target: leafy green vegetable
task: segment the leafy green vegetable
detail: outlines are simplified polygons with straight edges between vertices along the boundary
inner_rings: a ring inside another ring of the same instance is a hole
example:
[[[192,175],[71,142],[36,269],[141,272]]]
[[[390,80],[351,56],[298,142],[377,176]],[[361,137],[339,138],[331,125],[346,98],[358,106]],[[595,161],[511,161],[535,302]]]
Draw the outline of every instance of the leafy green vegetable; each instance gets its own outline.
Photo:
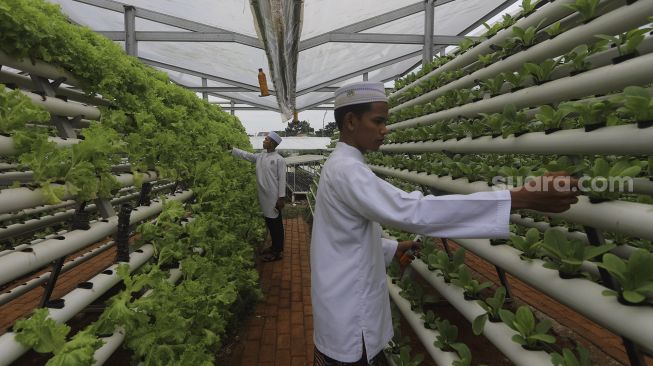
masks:
[[[542,247],[554,260],[552,263],[548,263],[547,267],[559,270],[561,274],[568,276],[574,276],[578,274],[584,261],[588,261],[598,257],[616,246],[613,244],[607,244],[600,246],[590,246],[579,240],[569,240],[564,232],[557,230],[549,229],[545,232]]]
[[[562,354],[556,352],[551,355],[551,360],[554,366],[592,366],[589,351],[583,347],[579,344],[577,344],[576,349],[578,357],[570,350],[567,348],[562,349]]]
[[[473,332],[475,335],[479,335],[483,332],[486,321],[490,318],[494,320],[499,320],[500,318],[499,312],[502,308],[505,301],[506,291],[505,287],[499,287],[495,292],[492,297],[477,302],[487,313],[480,315],[473,320],[472,325]]]
[[[597,10],[598,5],[601,0],[576,0],[574,4],[564,4],[564,6],[581,14],[583,20],[587,22],[594,18]]]
[[[512,329],[520,334],[515,334],[512,338],[513,341],[523,346],[532,348],[537,347],[543,343],[551,344],[556,342],[555,338],[548,333],[552,326],[551,322],[547,319],[537,322],[532,312],[528,306],[520,306],[514,314],[508,310],[502,309],[499,313],[502,321]]]
[[[648,293],[653,291],[653,254],[646,250],[642,249],[637,249],[630,257],[627,261],[609,253],[604,255],[602,263],[597,263],[598,266],[609,271],[611,275],[615,277],[621,286],[620,293],[626,301],[635,304],[644,302]],[[605,295],[615,295],[613,291],[606,290],[602,293]]]
[[[58,323],[53,319],[48,317],[49,313],[47,308],[41,308],[35,310],[33,314],[30,318],[18,320],[14,325],[15,339],[21,344],[27,347],[32,348],[37,352],[42,353],[51,353],[56,352],[62,348],[65,343],[66,336],[71,330],[67,325]]]
[[[492,283],[488,282],[484,282],[482,283],[472,277],[471,271],[463,264],[458,272],[458,277],[453,279],[452,279],[451,283],[463,289],[465,293],[465,295],[471,298],[477,298],[481,291],[492,286]]]
[[[512,246],[519,250],[523,252],[520,257],[527,259],[533,259],[538,257],[540,246],[541,248],[542,242],[540,239],[540,232],[535,228],[530,228],[527,232],[525,237],[515,236],[517,235],[511,235],[510,241]]]

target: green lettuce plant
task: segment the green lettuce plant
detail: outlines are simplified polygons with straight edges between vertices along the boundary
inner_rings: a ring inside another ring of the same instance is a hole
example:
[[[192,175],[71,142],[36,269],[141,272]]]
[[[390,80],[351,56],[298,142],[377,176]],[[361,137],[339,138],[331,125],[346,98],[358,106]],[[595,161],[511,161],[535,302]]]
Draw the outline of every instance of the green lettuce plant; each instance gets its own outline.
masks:
[[[620,298],[631,304],[639,304],[646,301],[646,296],[653,291],[653,253],[644,249],[637,249],[627,261],[610,253],[603,255],[603,262],[596,264],[600,267],[605,269],[618,281],[620,288],[617,292],[610,290],[604,291],[602,295],[613,296],[618,294]]]
[[[579,13],[585,22],[592,20],[595,16],[600,0],[576,0],[574,4],[564,4],[564,6]]]
[[[494,292],[493,296],[486,299],[477,301],[477,303],[487,312],[481,315],[480,315],[473,320],[472,325],[473,333],[476,335],[480,335],[483,331],[487,320],[496,321],[500,321],[500,315],[499,313],[502,308],[505,301],[506,294],[506,290],[504,287],[500,287]]]
[[[602,255],[616,246],[613,244],[606,244],[599,246],[592,246],[576,239],[568,239],[565,233],[559,230],[548,229],[544,234],[544,239],[541,246],[543,249],[553,261],[545,263],[545,267],[555,269],[559,271],[561,277],[568,278],[579,276],[583,262],[592,260]]]
[[[544,344],[552,344],[556,341],[554,337],[548,333],[551,328],[552,324],[547,318],[538,322],[528,306],[520,306],[515,313],[508,310],[502,309],[499,313],[502,321],[512,329],[519,333],[513,336],[512,340],[527,349],[539,349]]]
[[[565,347],[560,354],[556,352],[551,354],[551,361],[554,366],[592,366],[592,362],[590,358],[590,354],[588,350],[583,347],[579,344],[576,345],[576,352],[578,356],[571,350]]]

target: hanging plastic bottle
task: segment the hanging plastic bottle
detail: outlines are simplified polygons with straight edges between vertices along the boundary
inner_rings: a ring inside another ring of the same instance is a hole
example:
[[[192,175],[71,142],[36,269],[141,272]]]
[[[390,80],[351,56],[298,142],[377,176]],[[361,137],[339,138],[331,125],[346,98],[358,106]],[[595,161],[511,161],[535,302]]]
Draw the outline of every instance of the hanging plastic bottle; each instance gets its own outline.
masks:
[[[268,87],[265,73],[264,73],[262,68],[259,68],[258,77],[259,84],[262,97],[269,96],[269,91]]]

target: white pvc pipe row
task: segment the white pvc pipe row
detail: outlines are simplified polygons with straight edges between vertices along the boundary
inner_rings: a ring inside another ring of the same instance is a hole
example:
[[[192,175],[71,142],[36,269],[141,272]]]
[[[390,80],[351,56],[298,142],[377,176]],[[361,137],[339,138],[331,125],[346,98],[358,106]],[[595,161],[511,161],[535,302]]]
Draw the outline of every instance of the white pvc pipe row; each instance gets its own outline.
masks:
[[[76,86],[80,86],[81,84],[71,73],[54,66],[48,64],[42,61],[32,61],[28,59],[19,60],[13,57],[8,55],[2,51],[0,51],[0,65],[4,65],[16,69],[21,70],[36,75],[52,79],[65,78],[65,84]]]
[[[46,272],[20,285],[10,289],[0,295],[0,305],[3,305],[30,291],[32,289],[46,282],[50,279],[52,272]],[[61,273],[64,273],[111,248],[116,242],[111,241],[77,257],[71,261],[67,262],[62,266]]]
[[[86,119],[97,120],[100,118],[100,110],[96,107],[94,107],[83,104],[72,102],[68,102],[55,97],[42,96],[28,91],[20,90],[21,93],[29,98],[34,104],[39,105],[52,114],[60,116],[73,117],[81,116]]]
[[[587,133],[582,129],[571,129],[558,131],[548,135],[543,132],[526,133],[517,137],[511,135],[506,138],[487,136],[475,138],[467,137],[460,140],[452,139],[447,140],[395,143],[380,146],[382,151],[393,152],[420,153],[449,151],[455,153],[475,153],[534,154],[579,155],[583,154],[648,155],[653,155],[653,128],[639,129],[636,124],[628,124],[624,125],[604,127]]]
[[[46,265],[53,260],[72,253],[100,240],[116,232],[119,217],[115,216],[93,224],[89,230],[75,230],[61,236],[61,241],[56,238],[43,241],[30,247],[30,251],[19,251],[0,257],[0,284],[4,284],[42,267]],[[163,208],[163,204],[159,202],[135,208],[130,217],[130,223],[136,223],[144,220],[161,212]],[[169,197],[171,200],[186,201],[193,196],[192,191],[185,191]]]
[[[459,360],[459,358],[457,354],[453,352],[445,352],[436,347],[433,343],[436,338],[439,334],[437,331],[425,328],[424,323],[416,313],[411,310],[410,303],[398,294],[402,290],[393,283],[390,278],[386,278],[391,299],[396,305],[400,311],[403,317],[411,327],[426,350],[437,365],[452,365],[453,362]]]
[[[65,304],[63,308],[59,309],[49,309],[49,317],[60,323],[65,323],[106,292],[121,281],[116,271],[118,263],[108,268],[113,273],[109,274],[101,273],[89,280],[94,286],[90,289],[77,288],[63,297]],[[29,350],[16,341],[14,332],[8,332],[0,336],[0,366],[9,365],[23,354]],[[143,246],[137,251],[130,254],[130,258],[129,267],[131,272],[143,265],[154,254],[154,249],[152,245],[148,244]]]
[[[598,40],[595,36],[599,34],[605,34],[612,35],[621,33],[648,23],[648,16],[653,13],[653,2],[647,1],[639,1],[630,5],[622,7],[597,18],[586,24],[581,25],[563,33],[556,37],[537,44],[526,50],[511,56],[504,60],[499,61],[450,83],[404,103],[391,109],[389,112],[393,113],[401,109],[430,101],[450,90],[475,86],[475,80],[485,80],[502,72],[519,70],[523,64],[529,62],[538,63],[548,58],[556,57],[570,51],[579,44],[592,43]]]
[[[72,100],[87,104],[108,106],[112,104],[108,101],[99,97],[89,96],[82,92],[64,87],[59,87],[55,89],[55,93],[66,97]],[[6,84],[11,83],[18,85],[21,89],[34,90],[35,88],[34,83],[29,77],[23,76],[13,72],[9,72],[0,70],[0,83]]]
[[[401,89],[391,94],[390,97],[395,97],[401,95],[407,90],[432,77],[447,71],[459,69],[469,65],[477,61],[480,55],[492,52],[490,45],[501,44],[513,36],[512,27],[501,30],[491,38],[486,40],[438,68],[423,76]],[[517,21],[513,26],[519,27],[525,29],[531,26],[536,26],[544,19],[548,25],[573,13],[573,11],[565,6],[566,5],[575,3],[575,0],[559,0],[545,5],[530,15]]]
[[[562,232],[566,234],[567,238],[571,240],[575,239],[583,242],[589,245],[589,239],[585,233],[578,231],[568,231],[566,228],[558,226],[552,226],[546,222],[536,221],[530,218],[524,217],[518,214],[512,214],[510,217],[510,221],[515,224],[531,228],[535,228],[543,232],[550,229]],[[614,247],[610,252],[618,256],[626,259],[630,257],[637,248],[625,244]],[[606,243],[613,243],[609,240],[606,240]]]
[[[37,206],[44,205],[45,203],[45,197],[41,189],[32,190],[28,188],[14,188],[8,189],[0,190],[0,213],[7,213]],[[115,177],[122,187],[134,185],[134,175],[130,173],[125,173],[123,174],[115,175]],[[143,182],[150,182],[157,179],[157,172],[151,171],[144,174]],[[62,200],[68,200],[73,198],[73,195],[66,191]],[[58,186],[65,189],[65,185],[52,185],[56,187]]]
[[[642,204],[622,201],[612,201],[596,204],[591,204],[586,196],[579,196],[579,202],[571,206],[568,211],[561,213],[543,213],[549,216],[561,218],[579,224],[596,228],[601,230],[619,232],[643,239],[653,240],[653,205]],[[395,177],[449,192],[459,194],[468,194],[483,191],[500,190],[500,187],[490,187],[484,182],[470,182],[466,179],[453,179],[449,176],[441,177],[425,173],[419,173],[380,166],[371,165],[370,168],[376,173]]]
[[[503,323],[494,323],[487,320],[483,333],[488,340],[492,343],[507,357],[517,366],[551,366],[550,356],[545,351],[530,351],[526,350],[512,340],[512,336],[517,333]],[[471,323],[477,317],[486,313],[484,309],[474,301],[467,301],[464,297],[463,290],[452,285],[446,284],[442,278],[431,272],[423,261],[416,259],[411,263],[411,267],[425,279],[432,286]]]
[[[118,327],[110,337],[101,338],[104,343],[94,354],[94,366],[103,365],[118,348],[124,340],[126,335],[123,327]],[[174,268],[169,271],[169,276],[167,280],[170,283],[174,284],[182,277],[183,273],[180,268]],[[142,297],[147,297],[153,292],[150,288]]]
[[[616,298],[602,295],[605,287],[585,279],[561,279],[556,270],[548,269],[543,266],[544,262],[538,259],[528,262],[519,259],[520,251],[507,245],[491,246],[488,239],[454,239],[455,242],[530,285],[584,315],[590,319],[616,333],[620,334],[649,349],[653,348],[653,338],[650,333],[653,328],[653,309],[649,307],[633,306],[626,306],[619,303]]]
[[[504,107],[512,104],[518,109],[569,100],[599,93],[607,93],[633,85],[644,85],[653,82],[653,54],[647,54],[621,63],[590,70],[580,74],[548,82],[541,85],[527,88],[457,107],[392,124],[387,126],[388,130],[393,130],[429,124],[443,120],[460,117],[470,117],[475,116],[479,113],[495,113],[503,111]],[[653,2],[644,2],[638,1],[637,3],[649,3],[653,8]]]
[[[0,156],[14,156],[17,152],[12,138],[10,137],[0,135]],[[57,137],[49,137],[48,140],[55,143],[57,147],[61,148],[71,146],[77,144],[82,140],[76,139],[69,139]]]

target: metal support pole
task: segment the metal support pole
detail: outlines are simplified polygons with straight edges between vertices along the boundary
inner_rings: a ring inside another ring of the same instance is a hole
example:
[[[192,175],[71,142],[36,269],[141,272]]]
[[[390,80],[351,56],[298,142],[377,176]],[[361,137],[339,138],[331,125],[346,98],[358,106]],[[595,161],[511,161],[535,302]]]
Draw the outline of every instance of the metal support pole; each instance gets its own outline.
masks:
[[[48,282],[41,301],[40,307],[48,307],[61,308],[64,304],[61,302],[51,302],[50,299],[55,286],[59,275],[60,275],[63,264],[66,257],[64,256],[52,262],[52,273]]]
[[[129,254],[129,246],[130,218],[132,207],[128,204],[123,204],[121,207],[119,216],[118,221],[118,227],[115,239],[117,250],[116,258],[116,262],[129,262],[130,255]]]
[[[495,266],[495,268],[501,284],[506,290],[506,301],[508,302],[512,302],[514,298],[513,298],[512,294],[511,287],[508,281],[505,270],[497,266]]]
[[[368,73],[366,72],[364,73],[363,74],[363,81],[368,81]]]
[[[151,203],[150,198],[150,194],[152,190],[152,185],[150,182],[146,182],[142,184],[138,205],[141,206],[149,206]]]
[[[425,0],[425,23],[423,57],[422,65],[425,65],[431,62],[433,55],[433,43],[434,21],[434,8],[433,4],[434,0]]]
[[[136,7],[129,5],[124,5],[124,16],[125,40],[125,52],[129,55],[136,57],[138,56],[135,24],[136,14]]]
[[[230,102],[231,110],[231,114],[234,115],[235,115],[235,103],[232,99]]]
[[[441,241],[443,245],[443,247],[446,253],[450,260],[453,258],[453,254],[448,244],[448,240],[445,238],[441,238]]]
[[[646,366],[643,356],[638,347],[633,341],[625,337],[621,337],[628,356],[631,366]],[[584,228],[590,245],[596,246],[606,245],[605,239],[601,232],[595,228],[586,226]],[[603,285],[615,291],[619,291],[619,285],[609,273],[608,271],[602,268],[599,268],[600,277]]]
[[[202,87],[206,88],[207,86],[208,88],[208,82],[206,78],[203,78],[201,79],[202,83]],[[208,92],[202,92],[202,94],[203,100],[208,102]]]

